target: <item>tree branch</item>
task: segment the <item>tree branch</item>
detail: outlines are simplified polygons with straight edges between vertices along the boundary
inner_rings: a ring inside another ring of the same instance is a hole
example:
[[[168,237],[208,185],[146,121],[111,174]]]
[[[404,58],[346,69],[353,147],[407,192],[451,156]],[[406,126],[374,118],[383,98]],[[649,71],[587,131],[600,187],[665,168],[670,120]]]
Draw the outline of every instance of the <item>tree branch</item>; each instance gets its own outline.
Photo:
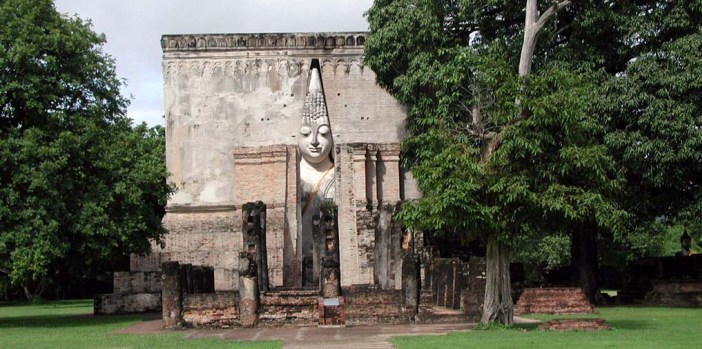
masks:
[[[543,27],[550,17],[557,13],[561,10],[572,3],[570,0],[566,0],[552,6],[541,15],[536,22],[534,26],[536,34]]]
[[[519,76],[526,76],[530,73],[533,57],[533,53],[536,46],[536,39],[539,32],[545,24],[548,19],[571,3],[571,0],[566,0],[552,6],[540,16],[537,18],[537,0],[527,0],[526,14],[524,32],[524,39],[521,52],[519,66]]]

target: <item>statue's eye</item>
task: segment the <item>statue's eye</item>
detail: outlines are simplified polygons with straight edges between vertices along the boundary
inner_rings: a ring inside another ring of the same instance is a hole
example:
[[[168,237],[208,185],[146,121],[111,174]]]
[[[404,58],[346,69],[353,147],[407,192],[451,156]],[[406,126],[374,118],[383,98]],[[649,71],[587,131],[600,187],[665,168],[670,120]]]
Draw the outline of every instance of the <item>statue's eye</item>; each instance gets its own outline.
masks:
[[[329,127],[325,125],[323,125],[318,128],[318,133],[324,135],[328,134],[330,131]]]
[[[309,127],[305,126],[302,126],[300,130],[300,134],[304,136],[308,136],[311,132],[311,129]]]

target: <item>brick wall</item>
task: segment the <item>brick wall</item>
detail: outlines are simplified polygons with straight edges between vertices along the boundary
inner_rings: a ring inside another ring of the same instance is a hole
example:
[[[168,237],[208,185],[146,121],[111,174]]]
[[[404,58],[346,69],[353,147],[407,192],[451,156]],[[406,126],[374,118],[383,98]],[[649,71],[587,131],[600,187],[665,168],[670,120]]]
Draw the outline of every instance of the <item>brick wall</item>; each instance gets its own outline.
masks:
[[[238,289],[238,273],[239,263],[238,252],[241,248],[243,240],[241,232],[241,209],[231,208],[207,212],[194,211],[182,209],[167,213],[163,220],[163,226],[170,231],[164,238],[165,245],[162,249],[158,246],[152,246],[153,252],[160,255],[159,261],[177,261],[183,264],[188,264],[210,266],[215,269],[215,290],[229,291]]]
[[[235,201],[241,205],[247,202],[262,201],[267,205],[267,215],[266,222],[267,228],[266,237],[269,274],[269,281],[271,286],[294,286],[297,281],[296,268],[288,267],[286,276],[286,265],[299,265],[295,251],[297,232],[297,147],[290,145],[273,145],[257,147],[238,147],[234,149],[234,172],[236,187]]]
[[[210,327],[225,328],[239,325],[239,296],[238,292],[222,292],[218,293],[192,294],[185,294],[183,300],[183,319],[186,325],[190,327]]]
[[[346,303],[346,325],[368,325],[382,323],[389,324],[405,323],[409,322],[409,317],[405,316],[402,310],[402,295],[400,290],[383,290],[377,287],[369,286],[355,286],[343,287],[342,293]]]

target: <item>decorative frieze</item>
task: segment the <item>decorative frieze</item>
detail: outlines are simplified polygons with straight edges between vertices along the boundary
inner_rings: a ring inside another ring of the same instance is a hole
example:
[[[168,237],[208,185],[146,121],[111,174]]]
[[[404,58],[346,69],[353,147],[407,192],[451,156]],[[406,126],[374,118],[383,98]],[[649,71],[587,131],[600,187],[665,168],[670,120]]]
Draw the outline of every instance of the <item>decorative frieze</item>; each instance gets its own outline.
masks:
[[[271,71],[276,71],[280,77],[294,78],[308,75],[311,59],[299,58],[282,59],[278,58],[255,58],[251,59],[217,58],[203,58],[194,60],[165,60],[162,64],[162,71],[165,81],[176,78],[182,75],[189,77],[198,77],[204,80],[210,80],[225,77],[231,77],[249,75],[265,76]],[[338,58],[331,60],[324,60],[321,65],[321,70],[324,75],[362,75],[370,71],[363,65],[361,55],[344,58]]]
[[[366,40],[366,32],[348,32],[344,33],[309,33],[277,34],[273,33],[265,34],[206,34],[184,35],[162,35],[161,46],[164,52],[181,51],[210,51],[233,50],[272,49],[306,49],[317,48],[321,49],[340,48],[362,48]]]

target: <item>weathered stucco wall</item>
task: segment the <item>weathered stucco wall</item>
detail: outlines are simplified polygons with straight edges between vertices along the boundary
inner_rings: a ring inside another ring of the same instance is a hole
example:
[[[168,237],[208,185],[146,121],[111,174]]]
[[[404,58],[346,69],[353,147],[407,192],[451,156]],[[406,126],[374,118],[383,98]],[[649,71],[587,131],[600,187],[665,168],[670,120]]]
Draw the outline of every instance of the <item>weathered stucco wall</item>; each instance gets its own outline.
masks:
[[[330,34],[243,34],[180,36],[164,36],[162,40],[165,107],[167,126],[167,161],[172,180],[178,187],[178,192],[169,200],[169,205],[210,205],[238,203],[235,194],[238,190],[233,176],[234,160],[231,155],[234,148],[277,144],[286,145],[296,144],[310,66],[313,60],[319,61],[334,139],[337,144],[362,142],[371,143],[397,143],[404,137],[405,109],[375,82],[375,74],[362,64],[364,33],[335,33]]]
[[[383,280],[395,274],[373,269],[388,267],[382,263],[376,266],[374,260],[394,260],[384,255],[400,242],[395,238],[382,238],[382,244],[376,245],[376,237],[385,233],[390,216],[379,214],[382,205],[419,197],[413,179],[399,168],[399,144],[405,133],[405,108],[375,83],[375,73],[362,64],[365,33],[295,33],[279,34],[167,35],[162,38],[167,148],[167,165],[178,192],[170,198],[164,223],[170,232],[163,249],[155,248],[161,259],[214,266],[216,274],[216,289],[235,290],[238,262],[234,256],[241,248],[239,220],[241,204],[259,199],[268,205],[267,252],[271,286],[299,286],[301,257],[298,248],[299,231],[298,168],[299,155],[296,150],[302,113],[311,67],[319,67],[334,141],[337,172],[337,187],[341,236],[340,247],[343,285],[379,283],[388,288],[399,287],[399,282]],[[151,264],[148,259],[138,260],[146,266]]]

